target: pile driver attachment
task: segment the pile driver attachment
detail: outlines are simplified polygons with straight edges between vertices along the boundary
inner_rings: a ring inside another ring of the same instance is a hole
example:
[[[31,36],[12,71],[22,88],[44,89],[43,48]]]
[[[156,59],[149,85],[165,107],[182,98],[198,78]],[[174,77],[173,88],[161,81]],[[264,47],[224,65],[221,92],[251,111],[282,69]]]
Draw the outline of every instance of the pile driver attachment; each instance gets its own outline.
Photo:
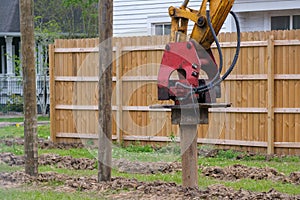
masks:
[[[174,100],[175,105],[193,104],[202,103],[215,103],[217,98],[221,98],[221,91],[220,82],[226,78],[233,69],[237,61],[240,48],[240,29],[237,17],[231,10],[234,0],[203,0],[199,11],[187,7],[189,0],[185,0],[179,8],[169,7],[169,14],[171,18],[171,39],[170,43],[166,45],[159,72],[158,77],[158,100]],[[217,36],[229,13],[231,13],[236,23],[237,31],[237,46],[235,55],[232,63],[223,76],[220,75],[223,67],[223,61],[222,52],[218,41]],[[217,65],[211,50],[211,44],[215,42],[218,50],[220,63]],[[189,19],[195,23],[189,39],[187,42],[187,32]],[[198,79],[203,70],[206,74],[206,79]],[[171,75],[177,71],[177,77],[175,78]]]

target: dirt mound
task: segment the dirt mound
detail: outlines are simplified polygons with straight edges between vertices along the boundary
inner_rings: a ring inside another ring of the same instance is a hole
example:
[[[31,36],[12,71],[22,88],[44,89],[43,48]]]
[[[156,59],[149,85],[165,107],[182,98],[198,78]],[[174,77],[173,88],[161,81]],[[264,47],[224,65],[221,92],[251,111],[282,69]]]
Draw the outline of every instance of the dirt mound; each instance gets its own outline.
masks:
[[[47,165],[56,166],[59,168],[64,168],[76,170],[91,170],[95,169],[96,164],[95,166],[96,161],[92,159],[82,158],[74,158],[70,156],[61,156],[54,154],[44,154],[38,157],[39,166],[40,165]],[[9,166],[18,165],[24,165],[24,156],[17,156],[12,153],[0,153],[0,162],[8,164]]]
[[[124,159],[120,159],[118,160],[113,160],[112,164],[114,168],[118,169],[118,171],[122,172],[131,173],[148,174],[165,173],[169,173],[177,171],[181,171],[181,163],[177,162],[134,162]]]
[[[205,148],[201,148],[201,146],[198,150],[198,156],[205,157],[214,158],[219,156],[223,154],[223,156],[228,156],[228,158],[237,160],[241,160],[245,159],[248,160],[250,159],[251,160],[252,158],[256,160],[259,158],[259,160],[270,161],[274,160],[279,161],[287,158],[292,156],[286,155],[280,155],[274,154],[270,155],[262,153],[258,153],[247,151],[242,151],[230,149],[219,149]],[[297,156],[300,160],[300,156],[298,155],[293,155],[293,157],[297,158]]]
[[[44,149],[63,149],[80,148],[84,148],[84,144],[80,143],[54,143],[48,140],[44,139],[39,139],[38,142],[39,148]],[[20,145],[24,145],[24,139],[20,138],[17,138],[13,139],[2,139],[1,138],[0,143],[7,145],[6,146]]]
[[[0,186],[4,188],[8,188],[17,187],[21,186],[22,184],[51,182],[53,181],[62,182],[66,181],[68,178],[67,176],[60,174],[51,172],[41,173],[36,177],[31,176],[23,172],[18,172],[8,173],[2,172],[4,173],[0,173]]]
[[[241,179],[247,178],[251,179],[258,180],[266,179],[274,181],[279,181],[296,184],[299,184],[300,180],[300,172],[296,172],[292,173],[288,176],[286,176],[282,173],[280,173],[274,169],[266,167],[267,168],[263,168],[249,167],[238,164],[234,165],[223,168],[219,167],[203,167],[202,170],[202,175],[207,176],[222,180],[231,181],[235,181]]]
[[[105,191],[109,191],[109,195],[104,196],[109,199],[184,199],[300,199],[300,196],[291,196],[272,190],[268,192],[263,192],[261,193],[242,190],[235,191],[234,189],[226,187],[222,185],[214,185],[205,189],[189,188],[185,188],[174,183],[169,183],[157,181],[153,182],[141,182],[134,179],[118,178],[120,177],[114,178],[109,182],[104,182],[98,183],[96,177],[71,177],[55,173],[41,173],[36,177],[32,177],[22,172],[16,172],[12,173],[0,173],[0,186],[22,184],[28,184],[33,183],[32,187],[36,188],[42,185],[40,183],[55,181],[62,184],[53,188],[55,191],[66,192],[73,192],[77,191],[90,192],[90,191],[97,192],[102,196],[105,195]]]
[[[92,159],[84,158],[74,158],[70,156],[61,156],[54,154],[44,154],[39,157],[39,165],[55,165],[59,168],[63,168],[75,170],[91,170],[96,169],[96,160]]]
[[[47,172],[38,174],[38,176],[36,177],[31,176],[23,172],[19,172],[7,173],[3,172],[5,173],[0,173],[0,179],[4,181],[5,182],[15,182],[23,184],[24,183],[41,182],[45,182],[56,181],[63,182],[70,178],[68,176],[52,172]]]
[[[17,165],[24,165],[24,156],[17,156],[12,153],[8,153],[4,152],[6,153],[0,153],[0,163],[5,163],[10,166]]]
[[[289,177],[288,177],[291,182],[296,184],[299,185],[300,185],[300,172],[294,172],[290,174]]]
[[[117,160],[112,160],[112,167],[116,169],[121,172],[131,173],[148,174],[165,173],[169,173],[181,170],[181,163],[177,162],[134,162],[124,159]],[[38,159],[39,165],[46,165],[55,166],[59,168],[63,168],[75,170],[92,170],[96,169],[96,159],[80,158],[74,158],[70,156],[62,156],[54,154],[41,154]],[[24,165],[24,156],[17,156],[12,153],[0,153],[0,162],[5,163],[11,166],[16,165]]]

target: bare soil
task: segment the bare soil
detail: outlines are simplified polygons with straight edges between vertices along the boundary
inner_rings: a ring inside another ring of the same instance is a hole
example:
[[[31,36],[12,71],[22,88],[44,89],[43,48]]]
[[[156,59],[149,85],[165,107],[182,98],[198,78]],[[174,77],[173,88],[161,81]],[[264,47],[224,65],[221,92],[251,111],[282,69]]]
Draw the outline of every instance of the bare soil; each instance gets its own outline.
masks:
[[[300,195],[294,196],[280,193],[272,189],[267,192],[253,192],[241,189],[237,191],[222,185],[214,185],[207,188],[185,188],[175,183],[162,182],[158,181],[152,182],[141,182],[134,179],[129,179],[118,177],[112,178],[112,182],[107,182],[97,183],[97,177],[77,177],[69,176],[52,172],[41,173],[36,177],[32,177],[26,174],[22,170],[18,172],[8,173],[4,172],[0,173],[0,187],[6,188],[19,187],[24,187],[24,184],[31,189],[52,190],[62,192],[73,192],[77,191],[88,192],[94,192],[105,198],[112,199],[295,199],[300,200]],[[261,168],[249,167],[241,165],[234,165],[225,168],[217,167],[205,167],[199,166],[202,172],[201,176],[208,176],[216,179],[230,181],[236,181],[245,178],[257,180],[265,179],[298,185],[300,186],[300,172],[294,172],[289,175],[285,175],[271,168]],[[145,174],[166,173],[173,173],[181,170],[181,163],[177,162],[134,162],[124,159],[113,160],[113,167],[121,172]],[[74,158],[70,156],[61,156],[54,154],[44,154],[39,157],[39,165],[46,165],[75,170],[94,170],[97,175],[96,163],[96,159],[78,158]],[[15,155],[11,153],[0,153],[0,163],[5,163],[11,166],[20,166],[24,165],[24,157]],[[65,149],[72,148],[83,148],[83,144],[57,144],[44,140],[40,140],[39,144],[41,148],[61,148]],[[13,140],[1,140],[0,142],[10,146],[18,144],[22,145],[24,141],[21,139]],[[213,157],[217,155],[217,150],[205,151],[201,150],[198,154]],[[58,186],[44,186],[54,181],[60,183]]]
[[[300,185],[300,171],[291,173],[289,176],[286,176],[282,173],[280,173],[274,169],[266,167],[267,168],[263,168],[249,167],[238,164],[234,165],[223,168],[219,167],[203,167],[202,170],[202,175],[207,176],[222,180],[231,181],[236,181],[240,179],[248,178],[249,179],[260,180],[265,179],[275,181],[279,181],[285,183],[291,183],[293,184]]]
[[[38,143],[39,148],[44,149],[64,149],[79,148],[83,148],[85,147],[84,144],[80,143],[54,143],[48,140],[44,139],[40,139],[39,138]],[[0,143],[7,145],[6,146],[20,145],[24,145],[24,139],[20,138],[17,138],[13,139],[2,139],[1,138]]]
[[[204,189],[192,188],[185,188],[174,183],[169,183],[157,181],[153,182],[141,182],[134,179],[129,179],[117,177],[112,179],[111,182],[104,182],[98,183],[96,177],[72,177],[65,175],[50,172],[48,173],[41,173],[36,177],[29,176],[23,172],[15,172],[13,173],[0,173],[1,187],[11,188],[12,187],[19,187],[23,184],[30,184],[35,188],[50,189],[61,192],[73,192],[77,191],[90,192],[95,192],[102,196],[104,193],[107,199],[296,199],[300,200],[300,196],[292,196],[280,193],[276,191],[272,190],[260,193],[247,191],[242,189],[237,191],[222,185],[214,185]],[[46,187],[42,187],[45,183],[54,181],[63,183],[61,185],[54,188]],[[116,193],[112,193],[111,191],[116,191]]]

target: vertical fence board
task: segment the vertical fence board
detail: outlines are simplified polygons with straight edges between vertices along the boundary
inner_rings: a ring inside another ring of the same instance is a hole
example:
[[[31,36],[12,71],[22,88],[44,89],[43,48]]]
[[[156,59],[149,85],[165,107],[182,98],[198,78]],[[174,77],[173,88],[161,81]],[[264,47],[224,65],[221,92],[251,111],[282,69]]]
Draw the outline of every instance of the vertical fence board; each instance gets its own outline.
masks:
[[[268,154],[274,154],[274,91],[275,93],[274,86],[274,37],[271,35],[268,41],[268,60],[267,58],[268,72],[267,76],[268,78],[268,125],[268,143],[267,150]]]

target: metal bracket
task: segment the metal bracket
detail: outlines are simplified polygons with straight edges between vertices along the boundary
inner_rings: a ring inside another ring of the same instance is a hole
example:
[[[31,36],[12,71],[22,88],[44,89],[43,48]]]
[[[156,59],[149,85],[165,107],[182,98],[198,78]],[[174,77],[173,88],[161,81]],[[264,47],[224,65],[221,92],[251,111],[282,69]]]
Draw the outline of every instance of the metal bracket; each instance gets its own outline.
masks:
[[[153,105],[149,107],[152,109],[171,109],[171,120],[172,124],[183,125],[191,125],[204,124],[208,124],[208,109],[211,108],[225,107],[229,107],[232,105],[229,103],[200,103],[196,104],[176,105]]]

